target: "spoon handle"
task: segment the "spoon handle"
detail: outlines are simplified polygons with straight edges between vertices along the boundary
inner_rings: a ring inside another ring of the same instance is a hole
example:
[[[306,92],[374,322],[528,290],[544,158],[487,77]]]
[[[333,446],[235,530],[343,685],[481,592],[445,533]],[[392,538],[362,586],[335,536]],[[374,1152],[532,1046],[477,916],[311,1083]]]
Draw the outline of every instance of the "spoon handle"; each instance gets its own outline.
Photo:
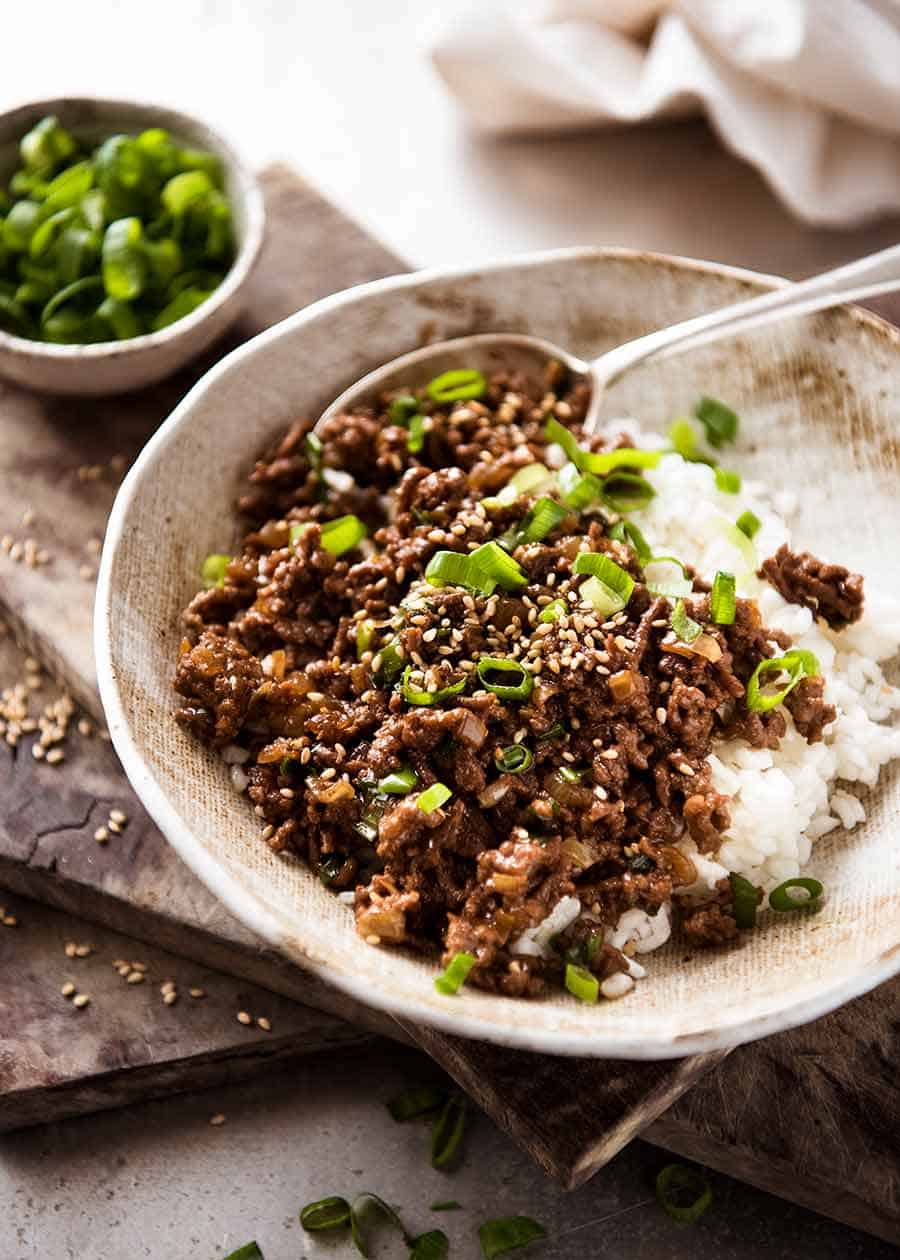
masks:
[[[651,357],[665,357],[686,350],[692,350],[725,337],[736,335],[780,319],[806,314],[845,302],[888,292],[900,288],[900,244],[797,283],[785,284],[757,296],[672,325],[621,345],[594,360],[591,366],[595,384],[594,397],[599,398],[605,388],[629,368]]]

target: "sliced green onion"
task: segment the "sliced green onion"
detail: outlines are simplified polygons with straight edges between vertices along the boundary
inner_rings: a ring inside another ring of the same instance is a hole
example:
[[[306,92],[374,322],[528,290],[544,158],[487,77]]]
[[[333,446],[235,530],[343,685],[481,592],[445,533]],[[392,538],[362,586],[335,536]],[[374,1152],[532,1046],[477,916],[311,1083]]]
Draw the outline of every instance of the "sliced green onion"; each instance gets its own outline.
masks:
[[[482,373],[474,369],[457,369],[445,372],[429,382],[426,388],[429,397],[439,403],[478,399],[482,397],[487,388],[487,381]]]
[[[620,520],[608,529],[608,536],[617,541],[630,544],[642,565],[650,562],[653,557],[651,549],[639,528],[631,521]]]
[[[471,575],[470,557],[461,553],[441,550],[435,553],[430,560],[425,572],[425,579],[433,586],[453,585],[469,586]]]
[[[103,237],[102,254],[102,270],[104,286],[108,295],[121,300],[130,301],[140,296],[143,291],[146,278],[146,265],[141,246],[143,231],[140,218],[130,217],[117,220],[110,224]]]
[[[755,548],[752,542],[745,532],[729,522],[724,522],[721,526],[720,531],[725,540],[739,552],[749,572],[755,572],[757,565],[757,557]]]
[[[129,304],[114,298],[106,297],[97,310],[97,316],[108,324],[115,338],[119,340],[124,340],[139,335],[143,329],[139,318]]]
[[[769,893],[769,904],[772,909],[778,912],[786,912],[809,907],[817,903],[824,893],[824,886],[820,881],[807,877],[794,877],[784,881]],[[802,889],[808,895],[800,897],[792,897],[790,890],[794,888]]]
[[[76,144],[73,138],[61,125],[56,117],[51,115],[42,119],[28,132],[23,136],[19,143],[20,156],[27,170],[49,175],[59,163],[72,155],[76,150]]]
[[[322,525],[321,532],[322,545],[333,555],[339,556],[352,549],[369,534],[365,524],[356,516],[352,514],[348,514],[330,521]]]
[[[181,217],[205,199],[213,190],[213,183],[204,171],[187,171],[173,176],[163,187],[161,193],[161,201],[166,210],[175,218]]]
[[[413,1120],[432,1115],[444,1106],[447,1099],[446,1089],[426,1085],[408,1088],[387,1103],[387,1108],[395,1123],[407,1123]]]
[[[359,1253],[364,1257],[368,1257],[369,1253],[367,1249],[368,1239],[365,1235],[363,1228],[364,1223],[372,1217],[379,1217],[401,1233],[408,1247],[412,1241],[395,1210],[380,1197],[369,1192],[365,1192],[354,1199],[350,1209],[350,1217],[351,1237]]]
[[[378,792],[392,795],[408,795],[418,784],[418,775],[412,768],[404,767],[378,780]]]
[[[500,491],[498,495],[483,499],[482,502],[487,509],[510,504],[523,494],[530,493],[544,487],[554,480],[554,475],[543,463],[532,463],[520,469]]]
[[[466,677],[433,692],[412,686],[410,679],[414,667],[408,665],[404,671],[401,686],[403,698],[411,705],[429,707],[463,691],[466,685]]]
[[[669,428],[668,436],[674,452],[681,456],[686,462],[695,462],[697,458],[697,435],[693,424],[689,418],[682,416],[673,420]]]
[[[313,432],[309,432],[305,435],[304,442],[305,454],[310,467],[318,476],[321,472],[322,462],[323,445],[318,435]]]
[[[266,1260],[257,1243],[253,1241],[239,1248],[228,1255],[224,1260]]]
[[[574,434],[557,420],[551,417],[546,423],[544,433],[547,442],[560,446],[568,458],[579,470],[582,465],[582,459],[586,452],[580,447]]]
[[[590,452],[581,452],[581,465],[585,471],[604,477],[621,468],[642,469],[651,469],[657,467],[662,457],[662,451],[623,447],[607,452],[598,453]]]
[[[752,540],[761,527],[761,520],[751,511],[746,509],[739,517],[736,522],[736,528],[748,538]]]
[[[422,812],[428,814],[440,809],[453,795],[451,790],[444,783],[436,782],[418,796],[417,805]]]
[[[747,708],[753,712],[767,712],[781,704],[802,679],[820,675],[820,664],[814,654],[802,649],[793,649],[780,657],[765,659],[758,664],[747,685],[746,698]],[[788,683],[776,691],[769,693],[762,692],[763,674],[769,672],[785,672],[788,676]]]
[[[355,643],[356,647],[357,658],[360,659],[365,653],[371,649],[375,633],[375,623],[370,619],[365,619],[357,623]]]
[[[692,619],[687,613],[682,599],[678,599],[671,614],[670,622],[673,630],[679,640],[688,644],[694,642],[702,632],[702,625]]]
[[[503,699],[512,700],[527,700],[531,695],[534,684],[533,676],[520,662],[506,658],[484,656],[479,659],[476,667],[479,680],[485,688]],[[507,682],[492,681],[492,676],[498,674],[507,678]]]
[[[537,1222],[525,1215],[490,1220],[482,1224],[478,1231],[482,1260],[494,1260],[500,1256],[546,1237],[546,1230]]]
[[[481,545],[468,556],[473,574],[477,575],[476,588],[486,595],[490,595],[497,584],[506,590],[514,590],[527,584],[527,578],[516,561],[495,541],[490,541]]]
[[[434,984],[437,991],[445,995],[456,995],[478,960],[469,952],[460,952],[455,954],[442,973],[435,978]]]
[[[590,473],[582,473],[574,462],[569,462],[563,466],[558,475],[559,488],[564,502],[573,509],[580,511],[602,498],[603,484]]]
[[[706,437],[710,444],[717,449],[736,440],[739,427],[739,418],[734,411],[718,400],[703,396],[694,408],[694,414],[704,427]]]
[[[640,476],[621,471],[612,473],[604,482],[602,495],[604,503],[616,511],[623,513],[643,509],[655,497],[656,491],[646,479]]]
[[[540,497],[518,526],[508,531],[501,541],[504,546],[508,546],[511,551],[522,545],[543,540],[568,514],[567,509],[549,497]]]
[[[520,774],[530,769],[534,761],[533,755],[527,747],[521,744],[514,744],[495,751],[495,765],[502,773]]]
[[[325,887],[330,887],[338,877],[345,864],[346,858],[338,854],[332,854],[320,860],[316,873]]]
[[[653,556],[645,565],[645,570],[651,564],[658,564],[667,563],[676,566],[681,572],[681,578],[662,578],[656,579],[647,576],[645,571],[645,582],[648,590],[653,594],[672,599],[688,597],[693,593],[693,582],[687,572],[686,567],[676,556]]]
[[[320,1232],[340,1228],[350,1223],[351,1209],[347,1200],[339,1196],[329,1196],[304,1206],[299,1213],[299,1219],[302,1227],[309,1232]]]
[[[591,603],[603,615],[608,616],[625,608],[630,600],[634,589],[634,579],[622,568],[602,553],[588,552],[579,552],[574,561],[573,574],[590,574],[591,582],[583,584],[579,593]]]
[[[680,1222],[695,1223],[712,1203],[712,1190],[705,1174],[701,1171],[682,1164],[670,1164],[663,1168],[656,1178],[656,1196],[660,1205],[669,1216]]]
[[[373,674],[379,683],[390,685],[400,676],[404,669],[404,655],[402,647],[398,639],[392,638],[383,645],[377,654],[375,659],[379,661],[378,667]]]
[[[710,611],[713,622],[720,625],[729,625],[734,623],[736,612],[736,580],[733,574],[718,570],[714,579],[710,599]]]
[[[563,723],[556,722],[542,735],[538,737],[538,743],[559,739],[568,739],[568,733]]]
[[[730,873],[729,880],[732,894],[733,910],[733,915],[738,928],[745,930],[753,929],[756,925],[758,901],[758,890],[752,883],[743,876],[736,873]]]
[[[228,555],[215,553],[207,556],[203,562],[200,571],[201,579],[207,588],[216,587],[223,587],[227,568],[232,558]]]
[[[441,1230],[431,1230],[411,1240],[408,1260],[446,1260],[449,1255],[449,1237]]]
[[[584,967],[571,963],[567,963],[565,971],[565,988],[579,1000],[586,1003],[597,1003],[599,995],[599,979]]]
[[[549,623],[554,621],[560,617],[568,615],[569,609],[566,603],[561,599],[556,599],[545,606],[539,615],[539,621],[543,623]]]
[[[425,439],[425,419],[421,414],[416,414],[411,417],[409,424],[409,433],[406,444],[407,449],[410,453],[417,454],[423,450]]]
[[[714,471],[715,483],[718,490],[724,493],[737,494],[741,491],[742,481],[741,476],[737,472],[716,467]]]
[[[408,422],[419,410],[419,403],[416,397],[411,394],[399,395],[392,399],[388,405],[388,417],[392,424],[405,426]]]
[[[568,765],[562,765],[557,772],[560,778],[569,783],[577,783],[581,782],[585,772]]]
[[[446,1102],[435,1124],[432,1135],[431,1152],[431,1163],[433,1168],[443,1168],[452,1162],[460,1147],[466,1123],[466,1100],[461,1094],[453,1094]]]
[[[447,1200],[433,1202],[430,1206],[430,1210],[435,1212],[442,1211],[450,1211],[461,1210],[462,1206],[457,1200]]]

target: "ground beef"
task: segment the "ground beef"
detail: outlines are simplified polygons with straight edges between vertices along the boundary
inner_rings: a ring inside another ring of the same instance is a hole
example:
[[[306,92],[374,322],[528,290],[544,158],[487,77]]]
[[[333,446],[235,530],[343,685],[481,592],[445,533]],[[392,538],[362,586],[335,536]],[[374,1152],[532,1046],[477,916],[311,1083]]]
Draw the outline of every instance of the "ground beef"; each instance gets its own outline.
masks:
[[[674,601],[647,589],[639,556],[627,538],[611,536],[617,514],[597,502],[586,513],[569,508],[544,537],[519,540],[516,531],[545,488],[517,495],[504,489],[519,469],[547,460],[545,424],[552,415],[588,450],[605,449],[579,429],[588,395],[553,368],[545,382],[496,375],[482,397],[440,405],[417,391],[421,448],[412,450],[407,407],[389,399],[331,420],[315,442],[305,421],[297,424],[257,463],[240,505],[251,526],[221,585],[197,594],[185,613],[186,638],[175,674],[179,723],[214,747],[238,743],[265,844],[301,856],[331,888],[352,893],[359,932],[366,941],[438,953],[445,962],[462,950],[476,956],[470,982],[507,995],[533,996],[562,981],[567,962],[579,962],[603,979],[629,964],[605,939],[625,909],[680,905],[682,938],[693,944],[728,941],[736,932],[725,887],[701,905],[679,894],[696,876],[681,841],[714,854],[729,824],[728,801],[711,786],[708,756],[715,741],[734,738],[775,749],[786,728],[783,710],[749,712],[745,686],[760,662],[791,645],[788,636],[763,625],[755,603],[739,597],[732,625],[712,623],[708,586],[697,578],[683,605],[703,633],[689,645],[670,626]],[[841,569],[781,550],[763,569],[776,585],[835,621],[857,617],[862,583]],[[512,557],[514,578],[491,590],[427,582],[424,572],[437,551],[465,553],[502,538]],[[602,615],[586,597],[574,561],[583,550],[607,557],[636,583],[625,609]],[[516,943],[565,897],[577,897],[589,913],[561,934],[546,957],[517,952]],[[834,717],[818,678],[800,683],[786,703],[799,732],[814,742]],[[327,522],[349,512],[363,520],[370,539],[336,556],[328,546]],[[522,695],[496,693],[504,676],[478,673],[487,656],[517,663]],[[419,805],[423,791],[444,784],[450,797],[427,813]]]
[[[795,553],[784,543],[774,555],[763,562],[759,575],[768,579],[787,601],[803,605],[825,619],[832,628],[840,628],[859,619],[862,615],[864,602],[863,577],[841,566],[824,562],[807,552]]]

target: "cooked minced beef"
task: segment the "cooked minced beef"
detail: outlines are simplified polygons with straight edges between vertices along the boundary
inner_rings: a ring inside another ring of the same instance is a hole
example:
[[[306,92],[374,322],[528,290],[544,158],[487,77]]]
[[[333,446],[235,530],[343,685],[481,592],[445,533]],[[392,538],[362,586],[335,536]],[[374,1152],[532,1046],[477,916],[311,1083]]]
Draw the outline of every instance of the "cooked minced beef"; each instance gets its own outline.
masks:
[[[678,640],[671,627],[672,601],[649,591],[633,547],[608,535],[617,517],[609,511],[569,512],[548,535],[513,550],[527,585],[483,596],[458,586],[427,584],[423,571],[438,550],[468,552],[522,521],[535,495],[500,503],[491,500],[522,466],[548,459],[544,423],[553,414],[593,451],[606,448],[580,431],[588,394],[550,378],[541,384],[498,375],[480,400],[438,406],[419,395],[425,442],[416,455],[407,449],[411,431],[381,406],[335,417],[323,428],[320,451],[306,440],[311,426],[298,422],[256,466],[240,506],[252,526],[219,587],[198,593],[184,616],[187,633],[175,677],[181,724],[214,746],[243,745],[251,799],[272,849],[301,855],[333,889],[353,891],[358,928],[365,940],[477,957],[471,982],[509,994],[533,995],[562,976],[566,958],[577,958],[603,979],[629,963],[602,935],[630,907],[654,913],[666,902],[682,900],[682,933],[693,944],[729,940],[736,932],[727,883],[702,905],[678,895],[696,880],[695,866],[674,843],[687,834],[704,854],[715,852],[729,823],[728,800],[712,789],[707,757],[715,740],[738,736],[756,747],[776,747],[785,730],[784,711],[748,712],[745,685],[759,663],[791,643],[784,634],[763,626],[755,603],[738,598],[733,625],[712,624],[708,588],[697,580],[684,609],[704,630],[691,644]],[[765,566],[774,583],[829,616],[856,617],[862,589],[843,571],[781,553]],[[581,550],[604,553],[636,580],[625,610],[605,619],[578,595],[585,578],[572,572]],[[550,959],[511,948],[564,898],[575,896],[590,913],[557,936]],[[535,684],[528,699],[504,699],[483,685],[475,668],[484,655],[522,662]],[[795,688],[789,704],[798,728],[811,741],[834,716],[814,678]],[[337,557],[322,542],[322,524],[349,512],[366,522],[372,539]],[[397,675],[408,665],[411,694],[465,684],[431,705],[411,704]],[[439,782],[453,794],[430,813],[419,808],[420,793]],[[529,765],[517,774],[498,767],[502,750],[519,744]],[[407,795],[381,790],[385,777],[406,771]],[[540,618],[554,600],[567,609],[553,621]]]
[[[788,602],[801,604],[825,619],[832,628],[839,629],[859,619],[862,615],[864,603],[863,577],[839,565],[826,563],[807,552],[795,553],[783,544],[774,555],[763,562],[759,575],[768,579]]]

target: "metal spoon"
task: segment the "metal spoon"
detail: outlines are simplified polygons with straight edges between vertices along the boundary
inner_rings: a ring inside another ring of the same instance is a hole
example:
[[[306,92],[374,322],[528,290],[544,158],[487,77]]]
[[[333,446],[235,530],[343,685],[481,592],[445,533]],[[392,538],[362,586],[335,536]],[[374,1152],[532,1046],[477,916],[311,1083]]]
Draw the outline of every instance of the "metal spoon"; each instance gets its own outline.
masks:
[[[323,414],[316,427],[334,415],[371,401],[381,393],[400,386],[415,387],[452,368],[477,368],[487,373],[501,367],[536,373],[552,358],[561,362],[573,376],[589,380],[593,391],[583,427],[591,434],[600,428],[600,412],[605,389],[628,369],[651,358],[663,358],[782,319],[797,316],[900,288],[900,244],[801,282],[783,285],[753,298],[672,325],[623,344],[588,362],[541,338],[513,333],[478,334],[432,344],[401,356],[362,377],[335,400]]]

